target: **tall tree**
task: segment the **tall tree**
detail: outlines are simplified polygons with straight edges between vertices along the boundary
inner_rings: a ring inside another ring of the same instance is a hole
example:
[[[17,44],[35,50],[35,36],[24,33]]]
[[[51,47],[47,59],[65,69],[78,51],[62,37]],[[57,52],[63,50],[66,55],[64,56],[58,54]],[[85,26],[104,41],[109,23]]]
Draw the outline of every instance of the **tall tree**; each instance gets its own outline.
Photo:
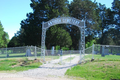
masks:
[[[28,13],[27,15],[27,19],[21,21],[21,28],[19,32],[17,33],[18,39],[20,43],[24,43],[24,45],[33,45],[40,46],[41,42],[41,34],[42,30],[41,32],[42,25],[41,25],[43,21],[45,22],[53,18],[63,16],[67,16],[69,14],[68,5],[67,7],[68,3],[67,0],[31,0],[32,3],[30,5],[33,10],[33,13]],[[56,30],[52,30],[57,28],[50,29],[49,27],[48,32],[53,32]],[[46,40],[47,38],[47,37],[52,38],[48,36],[51,36],[53,35],[49,35],[52,33],[48,34],[46,36]],[[47,46],[50,43],[52,44],[52,42],[45,42],[47,43],[49,43],[45,45]],[[62,27],[61,25],[57,25],[57,27]],[[51,30],[53,31],[50,31]]]
[[[99,3],[98,7],[98,11],[100,19],[99,27],[100,27],[99,35],[100,41],[100,42],[98,43],[103,44],[103,40],[104,36],[103,36],[105,32],[109,30],[111,28],[113,28],[113,17],[114,17],[113,13],[110,8],[106,8],[106,6]]]
[[[85,20],[86,24],[86,26],[87,28],[85,29],[89,28],[93,29],[97,29],[98,25],[98,22],[99,18],[97,13],[96,12],[97,7],[97,3],[95,3],[90,0],[73,0],[73,1],[70,6],[70,12],[71,16],[81,20]]]
[[[69,6],[69,8],[70,16],[74,17],[78,19],[83,20],[87,23],[85,23],[86,25],[85,30],[86,36],[92,35],[95,31],[96,32],[97,29],[98,31],[99,25],[98,27],[99,21],[99,14],[96,12],[97,8],[97,3],[95,3],[90,0],[73,0],[73,1]],[[71,46],[76,46],[76,48],[77,50],[79,45],[78,44],[80,37],[80,32],[78,28],[72,25],[70,25],[70,27],[69,31],[71,35],[73,41],[73,45]],[[74,39],[76,40],[73,40]]]
[[[7,47],[7,43],[9,42],[9,37],[7,33],[5,32],[1,22],[0,23],[0,48]]]
[[[115,42],[114,38],[115,40],[115,37],[117,37],[119,37],[116,35],[119,35],[119,32],[117,31],[120,31],[116,29],[119,29],[118,24],[116,20],[116,18],[119,16],[115,16],[118,14],[116,14],[115,3],[112,4],[114,4],[112,8],[112,11],[110,8],[106,8],[105,5],[103,5],[99,4],[98,7],[99,14],[101,22],[99,26],[101,30],[100,34],[99,35],[101,34],[100,38],[98,43],[103,44],[107,44],[118,45],[115,43],[118,42],[119,43],[118,39],[117,41],[118,38],[116,38],[116,40]],[[118,0],[114,0],[116,1]],[[116,31],[117,33],[115,33]],[[110,32],[111,31],[113,32]]]
[[[119,29],[120,31],[120,0],[114,0],[112,4],[112,11],[114,11],[114,19],[115,23],[114,24],[115,28]]]
[[[119,41],[120,37],[120,31],[117,29],[112,28],[110,29],[103,34],[103,38],[104,36],[103,40],[103,44],[108,45],[120,45],[120,39]]]

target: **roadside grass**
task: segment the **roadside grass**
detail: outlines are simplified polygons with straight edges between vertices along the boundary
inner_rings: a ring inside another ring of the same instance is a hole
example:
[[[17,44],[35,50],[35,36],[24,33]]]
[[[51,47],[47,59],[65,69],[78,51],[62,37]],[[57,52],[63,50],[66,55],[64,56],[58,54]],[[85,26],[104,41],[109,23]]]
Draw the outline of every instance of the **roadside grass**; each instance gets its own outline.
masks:
[[[14,59],[10,59],[0,60],[0,71],[12,71],[10,72],[15,71],[22,71],[32,69],[37,68],[41,65],[43,64],[38,61],[40,60],[29,60],[26,58],[24,59],[16,59],[18,60]]]
[[[112,79],[116,80],[120,79],[120,56],[112,55],[108,55],[104,57],[102,57],[99,55],[95,55],[94,58],[95,56],[95,60],[91,62],[92,61],[87,61],[86,63],[78,65],[72,68],[67,70],[65,74],[69,76],[72,76],[78,78],[83,78],[85,80],[112,80]],[[89,54],[88,56],[90,56]]]

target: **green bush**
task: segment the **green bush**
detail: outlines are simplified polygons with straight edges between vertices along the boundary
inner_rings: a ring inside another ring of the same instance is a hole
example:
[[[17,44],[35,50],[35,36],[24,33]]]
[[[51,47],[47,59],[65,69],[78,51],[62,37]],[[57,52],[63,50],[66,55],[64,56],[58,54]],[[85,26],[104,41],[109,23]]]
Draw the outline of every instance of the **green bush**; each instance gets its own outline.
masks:
[[[58,46],[55,46],[55,50],[60,50],[60,46],[56,45]]]
[[[68,50],[70,49],[66,47],[62,47],[62,50]]]
[[[87,48],[93,45],[93,43],[97,43],[96,42],[95,40],[90,40],[92,41],[88,42],[85,44],[86,48]]]

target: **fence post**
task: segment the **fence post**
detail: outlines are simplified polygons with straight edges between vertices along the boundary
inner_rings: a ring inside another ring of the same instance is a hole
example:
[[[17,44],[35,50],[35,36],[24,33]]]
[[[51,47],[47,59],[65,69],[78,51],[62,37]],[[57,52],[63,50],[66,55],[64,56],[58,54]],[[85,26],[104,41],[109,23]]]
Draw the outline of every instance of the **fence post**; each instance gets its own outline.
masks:
[[[92,59],[94,59],[94,43],[92,46]]]
[[[70,51],[70,65],[71,63],[71,49]]]
[[[37,59],[36,47],[35,45],[35,59]]]
[[[7,46],[6,49],[6,59],[8,57],[7,50]]]
[[[81,49],[80,51],[80,63],[79,61],[80,65],[82,61],[81,60],[82,60],[81,57],[82,59],[81,54]]]
[[[102,46],[102,55],[100,56],[105,57],[104,48],[106,46]]]
[[[63,52],[61,48],[61,55],[60,53],[61,59],[61,65],[62,63],[62,58]]]
[[[55,50],[54,46],[52,46],[52,52],[51,50],[52,59],[53,61],[53,57]]]

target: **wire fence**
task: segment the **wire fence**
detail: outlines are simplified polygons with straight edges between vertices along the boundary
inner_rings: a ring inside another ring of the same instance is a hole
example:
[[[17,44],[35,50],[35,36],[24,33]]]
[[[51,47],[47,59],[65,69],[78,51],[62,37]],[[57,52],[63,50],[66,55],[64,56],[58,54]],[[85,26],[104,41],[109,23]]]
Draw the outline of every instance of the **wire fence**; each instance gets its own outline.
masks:
[[[80,50],[65,50],[67,51],[59,50],[45,50],[45,61],[48,63],[52,62],[55,63],[61,63],[65,64],[70,63],[76,63],[74,62],[76,58],[77,62],[78,62],[80,57],[79,54],[80,56]],[[40,59],[43,60],[43,58]],[[41,57],[42,57],[42,56],[41,55]]]
[[[85,60],[90,60],[98,58],[105,57],[107,55],[120,55],[120,46],[112,45],[102,45],[94,44],[90,47],[85,49],[85,58],[84,56]]]
[[[87,60],[95,59],[97,54],[98,55],[101,57],[105,57],[107,55],[120,55],[120,46],[110,45],[102,45],[94,44],[90,47],[85,49],[84,54],[83,53],[82,55],[80,50],[65,50],[67,51],[59,50],[45,50],[45,61],[48,63],[52,61],[55,61],[56,59],[57,63],[77,63],[75,62],[79,63],[83,62]],[[28,58],[35,59],[37,58],[41,60],[42,61],[44,57],[42,56],[41,55],[41,48],[34,46],[25,46],[21,47],[17,47],[5,48],[0,48],[0,59],[7,58],[26,58],[26,57]]]
[[[110,45],[95,45],[94,48],[94,54],[102,54],[102,56],[109,55],[120,55],[120,46]]]
[[[39,56],[41,56],[40,52],[41,54],[41,48],[34,46],[24,46],[22,47],[18,47],[4,48],[0,48],[0,58],[20,58],[20,57],[24,58],[28,57],[29,58],[34,58],[34,59],[38,57]]]

